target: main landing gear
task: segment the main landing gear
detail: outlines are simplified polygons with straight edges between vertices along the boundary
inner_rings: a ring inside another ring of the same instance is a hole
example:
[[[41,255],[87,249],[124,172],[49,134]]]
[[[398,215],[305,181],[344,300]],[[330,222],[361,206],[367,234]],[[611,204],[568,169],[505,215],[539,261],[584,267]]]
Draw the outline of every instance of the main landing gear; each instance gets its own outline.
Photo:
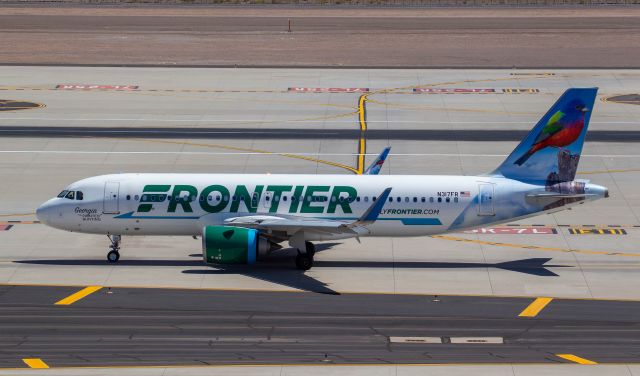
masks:
[[[114,263],[118,261],[120,256],[119,252],[120,248],[121,235],[107,235],[111,243],[109,247],[110,250],[107,255],[107,260],[112,263]]]
[[[315,253],[315,247],[313,243],[306,241],[305,244],[305,253],[299,250],[295,260],[296,268],[300,270],[304,270],[305,271],[310,269],[313,265],[313,261]]]

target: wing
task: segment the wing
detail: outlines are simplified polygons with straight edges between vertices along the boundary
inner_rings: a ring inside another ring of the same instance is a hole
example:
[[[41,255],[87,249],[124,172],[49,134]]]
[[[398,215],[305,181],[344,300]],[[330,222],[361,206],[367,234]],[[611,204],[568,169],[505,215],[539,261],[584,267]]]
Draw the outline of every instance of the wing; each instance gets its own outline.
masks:
[[[549,120],[544,128],[540,132],[534,142],[534,144],[540,143],[563,129],[564,127],[560,120],[566,115],[561,111],[557,111]]]
[[[352,236],[357,236],[368,233],[367,225],[368,226],[376,221],[382,208],[387,200],[392,188],[387,188],[383,192],[364,213],[361,217],[356,220],[344,220],[324,219],[301,217],[295,216],[287,217],[256,215],[229,218],[224,221],[224,225],[252,228],[267,232],[274,232],[285,233],[290,236],[300,231],[327,234],[344,234]]]
[[[330,234],[349,234],[358,235],[359,233],[348,226],[351,221],[313,219],[302,217],[288,217],[288,218],[273,216],[245,216],[241,217],[230,218],[224,221],[224,225],[252,228],[264,231],[273,231],[284,232],[288,234],[293,234],[301,230],[308,232],[312,232]]]

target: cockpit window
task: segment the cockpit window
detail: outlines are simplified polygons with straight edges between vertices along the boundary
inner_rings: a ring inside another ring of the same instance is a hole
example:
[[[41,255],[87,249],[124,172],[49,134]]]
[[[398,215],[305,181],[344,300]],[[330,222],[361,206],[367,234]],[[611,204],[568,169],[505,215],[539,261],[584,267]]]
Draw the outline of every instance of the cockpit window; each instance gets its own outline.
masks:
[[[77,191],[76,194],[76,200],[83,200],[83,192],[81,191]]]
[[[67,190],[64,190],[56,197],[61,198],[62,198],[66,196],[68,192]]]
[[[73,200],[75,196],[75,192],[74,191],[70,191],[66,194],[65,198]]]

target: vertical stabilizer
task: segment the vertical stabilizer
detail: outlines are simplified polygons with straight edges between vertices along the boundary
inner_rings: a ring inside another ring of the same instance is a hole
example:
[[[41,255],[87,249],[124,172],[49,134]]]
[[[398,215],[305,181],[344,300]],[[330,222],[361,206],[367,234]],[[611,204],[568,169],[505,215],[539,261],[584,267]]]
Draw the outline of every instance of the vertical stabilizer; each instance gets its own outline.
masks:
[[[498,168],[492,173],[512,179],[523,181],[554,183],[572,181],[575,176],[598,88],[572,88],[567,90],[541,119],[533,129]]]

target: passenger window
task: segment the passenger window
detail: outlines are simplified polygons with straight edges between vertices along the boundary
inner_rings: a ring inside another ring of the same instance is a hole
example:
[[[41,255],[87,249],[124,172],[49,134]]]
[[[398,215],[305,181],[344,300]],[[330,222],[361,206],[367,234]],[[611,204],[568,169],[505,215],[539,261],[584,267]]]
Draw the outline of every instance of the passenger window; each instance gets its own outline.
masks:
[[[425,203],[426,201],[425,197],[422,197],[421,200],[422,203]]]
[[[458,197],[454,197],[454,202],[457,203],[458,201]]]
[[[73,200],[75,196],[75,192],[74,191],[70,191],[66,194],[65,198]]]
[[[440,197],[438,197],[438,202],[441,203],[442,202],[442,198]]]
[[[369,197],[367,196],[364,197],[364,202],[368,202],[369,201]]]
[[[418,202],[418,201],[417,197],[414,197],[413,200],[414,203]]]
[[[76,200],[83,200],[83,192],[79,191],[77,191],[76,196]]]
[[[371,200],[375,202],[377,198],[378,197],[374,196],[371,198],[373,199]]]
[[[405,197],[405,202],[409,202],[409,197]]]
[[[287,196],[283,196],[282,198],[284,202],[285,201],[286,203],[287,199]]]
[[[274,195],[274,201],[277,202],[279,201],[280,196],[276,195],[275,197]]]
[[[401,197],[397,197],[396,201],[399,202],[401,202]]]
[[[139,195],[135,195],[134,198],[135,201],[138,201],[139,199]]]
[[[450,202],[450,198],[448,196],[446,199],[447,204],[448,203]]]
[[[126,199],[128,202],[131,198],[131,196],[129,195],[128,196],[127,194]]]
[[[389,197],[389,202],[393,202],[393,198],[391,197]]]
[[[433,203],[434,202],[434,198],[432,197],[430,197],[429,200],[430,203]]]
[[[360,196],[357,196],[356,199],[357,202],[360,202]]]
[[[270,196],[266,195],[268,196],[265,196],[265,201],[269,202],[270,200]]]

